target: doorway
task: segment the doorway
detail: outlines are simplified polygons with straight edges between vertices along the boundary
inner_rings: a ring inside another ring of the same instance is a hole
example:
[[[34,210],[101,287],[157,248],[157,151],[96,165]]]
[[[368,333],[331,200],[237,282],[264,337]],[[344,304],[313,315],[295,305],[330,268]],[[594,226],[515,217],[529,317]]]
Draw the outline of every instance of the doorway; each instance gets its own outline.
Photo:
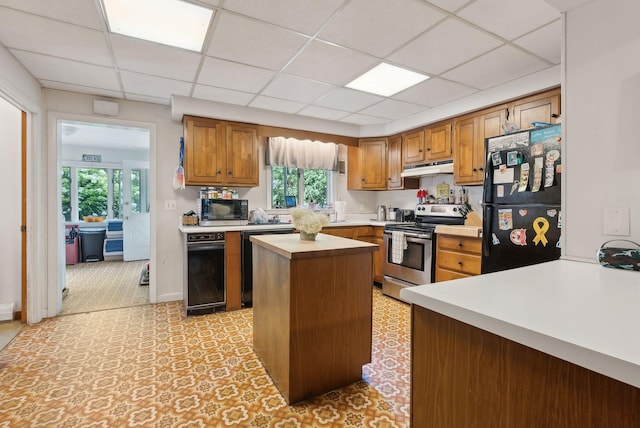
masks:
[[[118,308],[149,303],[150,214],[151,186],[149,157],[151,136],[151,129],[119,123],[58,119],[57,124],[58,148],[58,168],[61,178],[59,197],[64,233],[65,256],[59,268],[63,272],[60,292],[62,296],[60,314],[68,314]]]

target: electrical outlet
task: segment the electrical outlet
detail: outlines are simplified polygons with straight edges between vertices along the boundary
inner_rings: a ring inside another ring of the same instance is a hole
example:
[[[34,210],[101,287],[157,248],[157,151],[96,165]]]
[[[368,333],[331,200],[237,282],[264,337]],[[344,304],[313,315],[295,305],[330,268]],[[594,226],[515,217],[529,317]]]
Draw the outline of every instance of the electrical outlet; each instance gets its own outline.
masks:
[[[176,200],[165,200],[165,210],[176,210]]]
[[[605,208],[604,213],[604,235],[629,236],[630,232],[630,218],[629,216],[630,212],[629,208]]]

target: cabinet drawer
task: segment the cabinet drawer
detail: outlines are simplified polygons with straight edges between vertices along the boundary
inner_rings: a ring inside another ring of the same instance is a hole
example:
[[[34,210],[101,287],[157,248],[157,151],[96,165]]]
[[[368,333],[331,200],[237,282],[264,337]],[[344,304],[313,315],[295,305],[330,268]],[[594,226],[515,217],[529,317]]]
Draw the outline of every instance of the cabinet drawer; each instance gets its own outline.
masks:
[[[332,235],[347,238],[351,238],[351,240],[354,236],[354,228],[352,227],[335,227],[331,228],[323,228],[320,233],[324,233]]]
[[[440,250],[437,254],[437,267],[447,269],[472,275],[476,275],[481,273],[481,257],[477,255],[473,255],[462,253]]]
[[[482,243],[481,239],[477,238],[449,235],[437,235],[437,243],[438,249],[460,252],[465,252],[480,255],[482,250]]]
[[[373,236],[374,235],[373,228],[372,226],[359,226],[355,228],[355,237]]]
[[[470,276],[470,275],[465,274],[458,272],[448,270],[439,268],[437,267],[435,275],[435,281],[438,282],[446,281],[456,279],[464,278]]]

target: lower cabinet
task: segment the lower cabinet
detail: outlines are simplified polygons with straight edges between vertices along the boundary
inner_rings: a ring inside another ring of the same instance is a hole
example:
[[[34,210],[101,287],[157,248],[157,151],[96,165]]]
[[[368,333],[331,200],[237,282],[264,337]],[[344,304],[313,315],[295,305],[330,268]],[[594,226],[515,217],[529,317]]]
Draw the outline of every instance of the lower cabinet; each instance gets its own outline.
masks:
[[[382,284],[383,278],[383,273],[382,271],[384,259],[383,248],[383,236],[384,228],[380,226],[338,226],[336,227],[324,227],[321,232],[332,235],[376,244],[380,247],[373,253],[373,281]]]
[[[437,282],[477,275],[481,274],[481,256],[482,242],[481,238],[468,237],[451,235],[437,234],[436,241],[436,260],[435,281]]]

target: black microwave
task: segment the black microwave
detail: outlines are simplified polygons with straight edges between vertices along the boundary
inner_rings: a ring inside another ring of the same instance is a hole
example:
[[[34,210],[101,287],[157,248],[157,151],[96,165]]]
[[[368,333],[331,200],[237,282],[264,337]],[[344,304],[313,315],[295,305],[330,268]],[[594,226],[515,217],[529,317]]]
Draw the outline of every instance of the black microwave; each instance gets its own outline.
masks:
[[[228,224],[243,224],[248,222],[248,200],[240,199],[201,199],[200,214],[199,224],[202,226],[212,226]]]

